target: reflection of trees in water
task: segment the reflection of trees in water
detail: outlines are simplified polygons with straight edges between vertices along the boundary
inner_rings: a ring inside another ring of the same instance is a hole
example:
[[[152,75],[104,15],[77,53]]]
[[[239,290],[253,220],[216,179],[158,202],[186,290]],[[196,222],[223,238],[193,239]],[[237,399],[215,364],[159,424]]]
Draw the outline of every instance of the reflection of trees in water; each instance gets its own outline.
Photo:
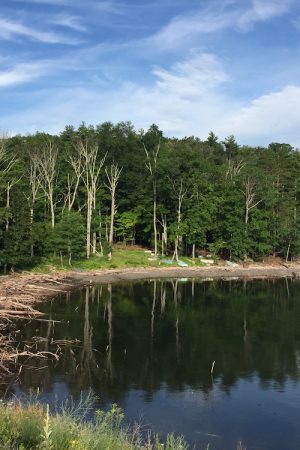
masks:
[[[106,364],[108,375],[112,380],[113,377],[113,373],[112,352],[112,346],[113,332],[112,323],[113,319],[112,306],[112,286],[110,283],[108,286],[108,299],[107,303],[108,331],[108,344],[106,350],[107,348],[107,357]]]
[[[173,299],[175,310],[175,327],[176,333],[175,331],[176,347],[176,357],[177,365],[179,362],[179,352],[180,348],[179,335],[179,325],[178,306],[178,279],[175,279],[175,281],[172,281],[173,295]]]
[[[152,300],[151,319],[151,352],[152,350],[153,344],[154,330],[155,312],[156,303],[157,289],[157,280],[154,280],[153,283],[153,296]]]
[[[240,281],[189,282],[157,280],[153,282],[111,285],[107,287],[88,287],[82,294],[72,297],[69,302],[53,303],[51,314],[55,320],[64,319],[64,324],[56,324],[54,331],[49,324],[40,324],[40,335],[46,338],[45,344],[49,350],[53,332],[55,339],[80,339],[81,345],[65,349],[57,367],[43,361],[44,368],[37,371],[26,370],[22,376],[25,386],[36,385],[50,386],[55,374],[63,375],[75,393],[90,386],[104,398],[119,401],[132,387],[144,390],[148,398],[164,384],[171,390],[182,390],[187,386],[209,393],[213,387],[210,372],[212,363],[215,359],[214,381],[228,392],[241,377],[249,378],[255,375],[266,385],[284,386],[287,379],[299,380],[300,355],[300,317],[299,280],[274,280],[250,282]],[[27,329],[28,338],[35,333]]]

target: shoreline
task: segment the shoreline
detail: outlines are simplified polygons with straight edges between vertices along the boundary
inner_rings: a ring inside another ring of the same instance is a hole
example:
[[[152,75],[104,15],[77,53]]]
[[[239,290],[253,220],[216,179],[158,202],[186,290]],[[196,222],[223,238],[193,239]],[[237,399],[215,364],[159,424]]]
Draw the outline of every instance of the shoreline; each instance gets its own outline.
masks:
[[[33,318],[39,313],[32,307],[50,297],[53,298],[57,296],[91,284],[107,284],[120,282],[157,279],[163,278],[212,279],[262,279],[287,278],[300,278],[300,264],[291,263],[282,265],[253,264],[248,267],[207,266],[203,267],[141,267],[135,268],[101,269],[86,271],[75,270],[64,272],[57,271],[46,273],[31,273],[27,272],[17,273],[0,277],[0,319],[16,317],[20,318],[25,317]]]
[[[77,289],[96,284],[106,284],[144,280],[180,278],[185,279],[220,280],[237,280],[295,278],[300,278],[300,264],[293,263],[281,265],[253,264],[248,267],[241,267],[212,266],[206,267],[149,267],[110,269],[102,269],[87,271],[76,270],[64,272],[57,271],[46,273],[32,273],[28,272],[16,273],[0,277],[0,374],[11,375],[17,371],[18,357],[23,356],[34,356],[29,352],[19,350],[16,344],[15,336],[17,324],[16,319],[48,321],[38,309],[38,304],[63,294],[66,295]],[[12,365],[14,368],[11,372],[9,368]]]
[[[300,278],[300,264],[293,263],[279,266],[253,264],[248,267],[244,267],[240,266],[236,267],[216,266],[196,267],[176,267],[132,268],[116,269],[94,270],[87,272],[67,272],[67,276],[77,282],[101,283],[105,284],[110,283],[126,281],[133,281],[150,279],[169,278],[184,278],[215,279],[257,279],[280,278],[288,277],[291,278]]]

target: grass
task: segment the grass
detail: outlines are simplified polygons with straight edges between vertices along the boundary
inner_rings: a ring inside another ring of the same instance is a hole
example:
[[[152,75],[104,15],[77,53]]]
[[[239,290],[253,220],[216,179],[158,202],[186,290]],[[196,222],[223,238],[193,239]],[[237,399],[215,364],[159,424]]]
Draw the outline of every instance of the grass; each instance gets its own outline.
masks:
[[[176,437],[172,434],[168,434],[164,442],[160,441],[159,436],[148,434],[147,439],[142,439],[139,426],[131,429],[123,426],[124,415],[121,409],[112,404],[111,410],[106,413],[100,410],[96,411],[94,421],[86,421],[86,415],[92,404],[94,396],[89,397],[85,400],[80,400],[79,405],[74,407],[73,402],[62,405],[60,409],[51,414],[49,410],[49,405],[41,405],[34,399],[22,404],[18,402],[11,402],[5,403],[0,400],[0,450],[188,450],[189,446],[182,437]],[[247,450],[240,441],[236,446],[236,450]],[[204,450],[213,450],[208,443]],[[89,407],[88,402],[92,400]]]
[[[175,438],[172,434],[168,435],[164,443],[160,442],[157,436],[150,437],[143,442],[138,428],[131,430],[123,427],[123,412],[114,404],[109,412],[96,411],[95,418],[93,422],[86,422],[84,414],[80,418],[69,411],[63,410],[50,415],[49,405],[43,406],[37,403],[22,405],[18,403],[6,403],[0,402],[0,449],[5,450],[80,450],[185,450],[189,447],[182,437]]]
[[[107,256],[93,256],[89,259],[84,259],[73,261],[71,268],[69,265],[67,259],[63,260],[63,264],[62,266],[60,258],[43,258],[38,264],[31,268],[31,272],[47,273],[50,269],[57,270],[67,271],[70,270],[82,270],[86,271],[93,270],[108,269],[150,267],[160,267],[169,266],[167,267],[178,266],[175,260],[172,265],[166,264],[162,261],[167,258],[159,258],[156,260],[151,260],[151,254],[145,252],[145,249],[137,247],[130,247],[116,246],[113,251],[113,256],[111,261],[108,261]],[[190,266],[203,266],[201,262],[197,257],[194,261],[190,258],[186,257],[180,257],[180,260],[184,261]]]

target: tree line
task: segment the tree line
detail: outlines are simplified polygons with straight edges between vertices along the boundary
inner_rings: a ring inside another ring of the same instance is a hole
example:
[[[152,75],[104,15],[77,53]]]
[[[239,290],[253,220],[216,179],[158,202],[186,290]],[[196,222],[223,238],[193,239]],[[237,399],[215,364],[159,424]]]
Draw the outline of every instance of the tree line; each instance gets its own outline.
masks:
[[[174,260],[185,254],[196,258],[198,249],[206,249],[212,254],[227,258],[261,259],[268,255],[282,256],[288,260],[296,257],[300,251],[299,226],[299,152],[286,143],[272,143],[267,147],[240,146],[232,135],[221,142],[212,131],[205,141],[193,136],[180,139],[166,137],[155,124],[146,131],[138,130],[129,122],[114,124],[107,122],[96,126],[80,125],[77,129],[68,125],[60,135],[41,133],[25,136],[2,137],[0,141],[0,263],[3,270],[34,264],[40,258],[56,255],[72,264],[72,259],[104,255],[112,260],[114,243],[137,244],[153,248],[155,255],[170,255]]]

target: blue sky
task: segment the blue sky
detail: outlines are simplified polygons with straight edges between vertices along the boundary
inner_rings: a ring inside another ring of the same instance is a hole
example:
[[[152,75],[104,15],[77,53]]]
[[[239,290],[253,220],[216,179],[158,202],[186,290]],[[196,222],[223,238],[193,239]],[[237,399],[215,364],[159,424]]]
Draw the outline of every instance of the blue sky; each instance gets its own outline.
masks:
[[[194,135],[205,138],[211,129],[222,139],[233,133],[241,144],[265,145],[271,142],[287,142],[300,148],[300,0],[46,0],[1,0],[0,21],[1,52],[0,57],[0,130],[10,134],[43,131],[54,133],[62,131],[66,125],[78,125],[83,121],[89,124],[98,124],[105,121],[132,121],[138,130],[156,122],[167,135],[179,137]]]

